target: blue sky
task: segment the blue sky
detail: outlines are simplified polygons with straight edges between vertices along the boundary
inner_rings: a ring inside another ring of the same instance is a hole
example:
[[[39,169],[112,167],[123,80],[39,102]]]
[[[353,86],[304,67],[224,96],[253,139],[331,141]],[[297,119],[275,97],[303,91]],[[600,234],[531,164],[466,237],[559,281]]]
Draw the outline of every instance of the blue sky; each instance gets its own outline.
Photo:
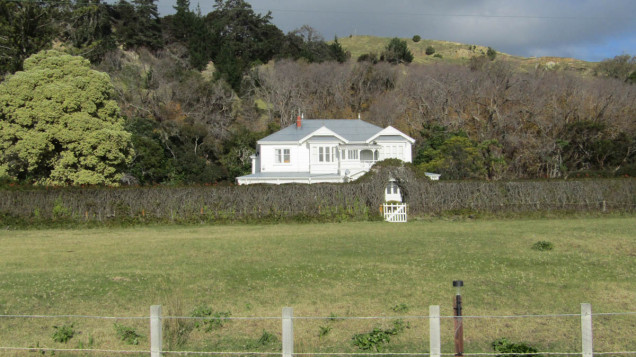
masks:
[[[571,57],[591,61],[597,61],[623,54],[636,55],[636,0],[406,0],[248,0],[256,12],[264,13],[271,9],[274,23],[286,33],[307,24],[320,32],[326,40],[331,40],[334,36],[365,35],[409,38],[417,34],[423,38],[489,46],[506,53],[523,56],[544,56]],[[173,13],[174,0],[157,0],[161,16]],[[190,0],[193,8],[199,4],[204,15],[213,10],[214,0],[199,1]]]

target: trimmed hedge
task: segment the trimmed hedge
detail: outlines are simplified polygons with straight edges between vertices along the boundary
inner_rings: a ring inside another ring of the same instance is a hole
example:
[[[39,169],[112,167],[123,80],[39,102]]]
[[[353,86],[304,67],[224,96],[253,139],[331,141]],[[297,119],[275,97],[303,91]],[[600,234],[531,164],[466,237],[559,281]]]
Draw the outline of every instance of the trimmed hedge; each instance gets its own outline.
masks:
[[[479,212],[581,211],[632,211],[636,205],[636,179],[622,179],[504,182],[460,181],[431,181],[418,177],[406,167],[384,167],[356,182],[346,184],[217,186],[98,188],[13,189],[0,191],[0,220],[37,221],[93,221],[102,222],[112,220],[192,222],[257,222],[293,220],[302,221],[332,221],[380,219],[380,207],[384,200],[384,190],[390,176],[395,178],[409,207],[409,215]]]

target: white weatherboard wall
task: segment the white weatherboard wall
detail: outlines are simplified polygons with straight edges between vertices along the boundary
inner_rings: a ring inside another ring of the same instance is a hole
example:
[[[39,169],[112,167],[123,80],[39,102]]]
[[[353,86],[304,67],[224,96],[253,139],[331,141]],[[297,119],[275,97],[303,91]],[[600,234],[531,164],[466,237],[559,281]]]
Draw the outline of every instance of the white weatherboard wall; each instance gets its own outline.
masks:
[[[311,143],[309,144],[311,156],[311,163],[309,168],[310,174],[334,174],[338,173],[339,162],[338,147],[338,143],[321,143],[319,144]],[[329,151],[329,156],[331,161],[327,162],[319,162],[319,151],[321,147]]]
[[[382,160],[392,158],[396,158],[401,160],[405,162],[412,162],[411,151],[411,145],[409,144],[394,142],[382,142],[378,144],[382,146],[382,148],[380,151],[380,156],[379,160]]]
[[[261,145],[260,164],[261,164],[260,171],[263,172],[305,172],[309,171],[309,150],[305,145],[301,146],[293,145]],[[276,158],[275,151],[280,148],[281,150],[288,149],[290,150],[290,163],[275,163]]]

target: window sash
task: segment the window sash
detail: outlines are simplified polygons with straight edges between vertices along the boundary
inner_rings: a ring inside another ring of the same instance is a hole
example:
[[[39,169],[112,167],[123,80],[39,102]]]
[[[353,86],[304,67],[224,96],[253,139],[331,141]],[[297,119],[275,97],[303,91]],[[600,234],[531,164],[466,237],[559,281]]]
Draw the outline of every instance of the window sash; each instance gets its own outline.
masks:
[[[335,147],[321,146],[319,147],[318,148],[318,162],[327,162],[325,163],[331,162],[335,162],[337,156]]]
[[[290,149],[276,149],[275,152],[275,162],[279,164],[288,164],[291,162],[290,157]]]

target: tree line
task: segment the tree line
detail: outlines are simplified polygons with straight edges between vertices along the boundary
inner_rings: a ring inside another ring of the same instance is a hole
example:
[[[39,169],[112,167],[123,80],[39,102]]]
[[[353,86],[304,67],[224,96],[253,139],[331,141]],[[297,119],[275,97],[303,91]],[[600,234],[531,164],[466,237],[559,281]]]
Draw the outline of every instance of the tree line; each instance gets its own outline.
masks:
[[[626,54],[601,62],[594,77],[540,68],[527,73],[494,56],[473,58],[465,65],[448,64],[424,65],[408,64],[413,59],[404,41],[392,39],[378,61],[370,54],[356,61],[335,40],[328,43],[308,25],[285,34],[272,23],[271,14],[256,14],[244,0],[216,0],[214,10],[206,15],[191,9],[188,0],[177,0],[175,15],[159,17],[154,0],[121,1],[112,5],[96,0],[45,2],[0,1],[0,7],[0,72],[6,73],[2,85],[6,85],[15,72],[25,73],[24,60],[51,46],[70,55],[80,55],[90,60],[92,70],[109,74],[112,89],[104,89],[120,108],[113,120],[121,125],[129,140],[121,143],[122,157],[114,166],[121,174],[116,178],[125,183],[199,183],[229,181],[250,171],[250,158],[258,139],[291,123],[300,110],[308,118],[361,118],[380,126],[392,125],[415,138],[414,163],[418,170],[438,172],[446,179],[482,179],[557,178],[636,175],[636,94],[633,83],[636,60]],[[50,175],[51,163],[47,169],[10,177],[27,182],[44,182],[33,175]],[[55,183],[75,183],[61,176]],[[6,108],[0,120],[10,118]]]

